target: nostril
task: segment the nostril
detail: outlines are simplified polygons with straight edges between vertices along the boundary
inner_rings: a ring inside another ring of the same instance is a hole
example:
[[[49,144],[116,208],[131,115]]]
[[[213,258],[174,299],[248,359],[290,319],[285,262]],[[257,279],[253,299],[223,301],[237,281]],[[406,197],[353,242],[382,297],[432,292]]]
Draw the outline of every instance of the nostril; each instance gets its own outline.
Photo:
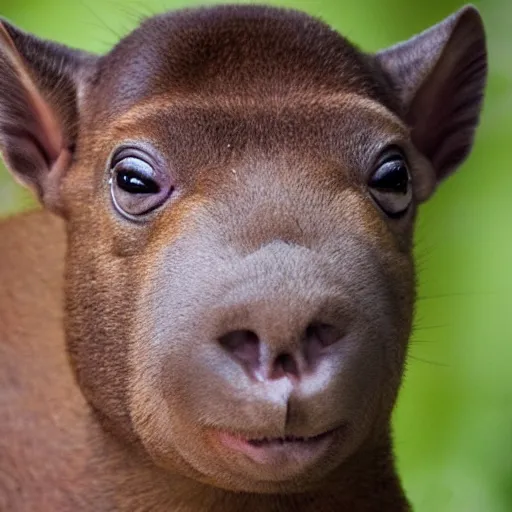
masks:
[[[220,337],[219,340],[220,345],[238,361],[247,365],[253,369],[259,365],[260,359],[260,343],[257,334],[249,330],[234,330]]]
[[[309,344],[317,344],[324,348],[337,342],[342,338],[343,334],[339,329],[332,325],[323,323],[311,323],[306,329],[306,339]]]
[[[275,361],[272,376],[274,378],[279,378],[285,375],[290,375],[299,376],[299,369],[296,361],[294,357],[289,354],[283,353],[278,356]]]
[[[313,365],[319,361],[324,353],[323,349],[336,343],[341,340],[344,334],[340,329],[332,325],[320,322],[316,322],[314,323],[310,323],[306,329],[303,341],[304,352],[306,360],[310,365]]]

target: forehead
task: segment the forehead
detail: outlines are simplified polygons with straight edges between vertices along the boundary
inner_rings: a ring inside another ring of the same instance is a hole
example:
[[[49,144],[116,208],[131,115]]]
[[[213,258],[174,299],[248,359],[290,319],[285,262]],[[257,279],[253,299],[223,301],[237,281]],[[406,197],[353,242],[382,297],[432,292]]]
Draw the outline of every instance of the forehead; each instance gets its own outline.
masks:
[[[246,160],[252,155],[262,160],[273,161],[296,159],[303,163],[307,161],[318,163],[322,161],[352,169],[369,167],[380,149],[391,144],[401,145],[407,141],[408,130],[394,114],[379,102],[354,93],[320,95],[289,94],[256,101],[252,97],[221,96],[205,99],[200,96],[167,94],[152,98],[129,109],[121,115],[106,129],[102,129],[101,139],[106,143],[105,152],[111,145],[141,141],[146,141],[157,147],[178,169],[224,166],[227,158],[231,163],[240,157]]]
[[[325,24],[303,13],[289,10],[258,6],[218,6],[204,9],[179,11],[150,18],[100,60],[93,93],[89,99],[97,120],[104,113],[116,116],[149,99],[166,94],[199,96],[205,99],[223,97],[243,97],[258,102],[291,94],[310,96],[320,93],[330,95],[352,92],[379,102],[394,110],[394,101],[371,57],[360,52],[340,35]]]

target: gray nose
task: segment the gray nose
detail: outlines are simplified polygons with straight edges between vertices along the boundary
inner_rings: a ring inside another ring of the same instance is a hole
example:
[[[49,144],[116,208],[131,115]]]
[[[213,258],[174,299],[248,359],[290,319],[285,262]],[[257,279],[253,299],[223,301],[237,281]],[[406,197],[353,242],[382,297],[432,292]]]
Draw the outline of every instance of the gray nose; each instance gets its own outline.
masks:
[[[321,322],[311,322],[300,334],[295,343],[281,343],[259,336],[257,330],[242,329],[232,330],[219,337],[218,341],[222,347],[236,362],[240,364],[251,377],[257,380],[274,380],[286,376],[299,379],[302,375],[313,372],[316,364],[325,353],[326,348],[340,341],[344,335],[340,328],[330,324]]]

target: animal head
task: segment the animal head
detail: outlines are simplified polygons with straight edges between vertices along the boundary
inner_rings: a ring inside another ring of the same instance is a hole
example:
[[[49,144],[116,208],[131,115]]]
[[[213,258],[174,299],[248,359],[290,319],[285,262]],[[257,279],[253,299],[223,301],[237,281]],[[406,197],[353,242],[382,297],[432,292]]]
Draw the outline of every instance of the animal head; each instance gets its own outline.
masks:
[[[104,56],[95,56],[35,38],[4,21],[0,27],[0,146],[13,175],[35,191],[43,204],[66,220],[68,243],[66,266],[66,334],[71,363],[81,390],[104,425],[122,440],[139,445],[160,467],[227,489],[261,492],[291,491],[313,487],[355,453],[386,435],[402,374],[412,322],[415,288],[412,241],[416,209],[469,154],[480,112],[486,75],[485,35],[477,10],[468,6],[411,40],[374,54],[363,53],[322,22],[300,12],[256,6],[223,6],[165,14],[148,19]]]

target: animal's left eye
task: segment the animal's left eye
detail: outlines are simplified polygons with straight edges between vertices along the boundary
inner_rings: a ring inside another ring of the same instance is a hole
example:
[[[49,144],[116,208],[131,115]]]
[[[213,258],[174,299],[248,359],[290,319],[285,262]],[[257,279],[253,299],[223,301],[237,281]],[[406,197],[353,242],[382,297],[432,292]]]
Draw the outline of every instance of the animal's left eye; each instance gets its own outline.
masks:
[[[386,155],[380,163],[370,179],[368,185],[371,195],[383,211],[390,217],[397,218],[404,215],[412,201],[412,186],[410,176],[405,159],[399,152],[395,151]]]

